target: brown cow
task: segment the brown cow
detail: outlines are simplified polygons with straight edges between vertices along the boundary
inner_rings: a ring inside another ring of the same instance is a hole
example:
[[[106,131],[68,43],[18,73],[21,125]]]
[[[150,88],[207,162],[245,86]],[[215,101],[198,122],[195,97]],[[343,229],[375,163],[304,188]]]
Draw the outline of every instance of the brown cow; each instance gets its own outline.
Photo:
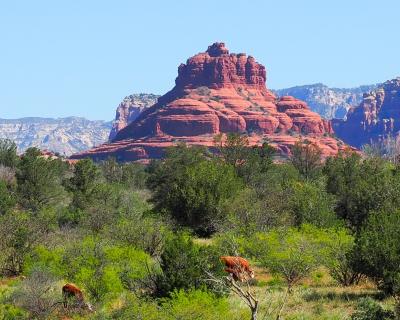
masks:
[[[226,268],[224,270],[228,273],[232,275],[233,279],[236,281],[241,281],[241,282],[245,281],[247,277],[252,278],[256,277],[255,276],[254,272],[250,267],[250,266],[249,262],[245,259],[241,257],[235,256],[223,256],[219,259],[225,264]]]
[[[67,308],[68,304],[68,300],[73,299],[75,299],[78,303],[79,307],[85,308],[85,307],[89,309],[90,311],[94,311],[91,304],[84,301],[84,298],[82,290],[80,289],[75,285],[71,283],[67,283],[62,287],[63,301],[64,307]]]

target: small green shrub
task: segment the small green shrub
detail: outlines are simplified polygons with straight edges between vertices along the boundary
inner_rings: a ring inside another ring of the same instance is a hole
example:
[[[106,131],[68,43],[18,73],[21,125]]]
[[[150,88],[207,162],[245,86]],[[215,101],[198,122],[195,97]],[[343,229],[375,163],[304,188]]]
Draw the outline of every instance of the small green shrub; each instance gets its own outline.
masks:
[[[96,314],[96,316],[92,319],[97,320],[121,320],[132,319],[137,320],[141,319],[152,320],[173,320],[161,311],[158,305],[154,302],[139,298],[133,294],[129,294],[121,298],[123,306],[119,309],[108,312],[104,310]]]
[[[166,240],[164,251],[160,258],[160,266],[163,273],[158,276],[157,283],[157,295],[165,297],[173,291],[183,289],[183,290],[198,289],[207,287],[211,290],[215,289],[218,293],[222,288],[214,288],[213,283],[204,281],[207,276],[206,272],[210,272],[213,274],[223,274],[223,269],[219,260],[219,254],[213,247],[196,245],[188,234],[180,233]]]
[[[74,282],[86,290],[90,298],[96,301],[102,301],[107,296],[114,296],[124,291],[124,289],[135,290],[141,288],[148,275],[147,267],[151,268],[154,264],[148,255],[141,250],[136,249],[130,246],[118,245],[113,245],[94,237],[87,237],[81,242],[71,244],[65,248],[58,248],[50,250],[42,246],[37,248],[33,256],[27,264],[27,268],[28,272],[36,268],[41,267],[49,271],[53,274],[68,281]]]
[[[200,319],[205,320],[212,320],[239,319],[232,311],[228,302],[225,298],[218,298],[213,294],[208,292],[197,290],[192,290],[187,292],[180,290],[172,293],[170,299],[165,299],[162,304],[163,311],[167,314],[171,316],[171,319],[175,319],[196,320]]]
[[[211,91],[210,90],[209,88],[205,86],[200,86],[202,87],[197,88],[197,90],[196,90],[199,95],[204,96],[209,96]]]
[[[11,304],[1,304],[0,302],[0,319],[3,320],[23,320],[28,319],[28,313],[20,308],[17,307]]]
[[[384,310],[380,304],[371,298],[363,298],[358,301],[357,307],[355,311],[350,318],[353,320],[375,320],[394,319],[394,314],[390,311]]]

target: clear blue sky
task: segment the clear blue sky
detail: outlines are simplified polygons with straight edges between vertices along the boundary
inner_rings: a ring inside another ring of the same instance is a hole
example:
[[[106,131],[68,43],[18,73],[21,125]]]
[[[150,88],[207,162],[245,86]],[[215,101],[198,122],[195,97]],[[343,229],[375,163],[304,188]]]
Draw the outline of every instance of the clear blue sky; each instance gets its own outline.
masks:
[[[11,118],[28,116],[59,117],[74,115],[95,119],[112,119],[117,105],[124,96],[132,93],[149,92],[162,94],[172,88],[179,64],[191,56],[206,49],[208,45],[216,41],[224,41],[231,52],[245,52],[252,55],[267,68],[267,84],[271,89],[320,82],[333,86],[346,87],[381,82],[400,75],[400,56],[399,25],[400,1],[396,0],[290,0],[221,1],[215,0],[176,0],[110,1],[92,0],[0,1],[0,118]]]

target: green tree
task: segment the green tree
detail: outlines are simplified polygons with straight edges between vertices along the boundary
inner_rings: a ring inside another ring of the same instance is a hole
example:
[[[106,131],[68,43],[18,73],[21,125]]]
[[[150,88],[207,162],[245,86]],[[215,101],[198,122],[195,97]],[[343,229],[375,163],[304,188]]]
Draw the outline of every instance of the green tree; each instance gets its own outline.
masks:
[[[296,142],[291,151],[290,161],[293,165],[306,180],[312,179],[319,175],[320,171],[322,167],[322,152],[320,148],[316,145],[307,140],[301,140]]]
[[[284,277],[289,293],[294,285],[321,264],[322,260],[322,249],[320,241],[320,234],[321,230],[310,225],[305,225],[300,229],[294,228],[290,228],[286,230],[276,229],[270,231],[266,233],[258,233],[254,239],[250,249],[264,267],[268,268],[272,272]]]
[[[377,281],[379,288],[385,292],[396,296],[400,296],[400,272],[399,268],[400,262],[400,234],[398,228],[400,221],[400,210],[376,213],[370,215],[365,226],[362,230],[357,240],[357,250],[360,254],[361,259],[358,264],[359,270]]]
[[[31,253],[34,247],[46,238],[46,237],[55,226],[55,215],[54,211],[48,210],[44,210],[37,213],[33,216],[29,213],[17,211],[8,213],[0,217],[0,274],[7,275],[19,275],[23,270],[25,260]]]
[[[257,181],[254,179],[252,184],[243,189],[233,198],[227,202],[225,210],[228,214],[227,229],[243,232],[250,236],[256,232],[262,232],[267,231],[273,227],[293,225],[293,210],[291,206],[293,197],[292,186],[300,181],[299,175],[296,169],[288,162],[283,164],[272,164],[269,168],[267,174],[261,174],[257,177]]]
[[[165,239],[169,233],[168,226],[163,222],[161,217],[156,216],[156,217],[147,216],[143,214],[140,214],[135,217],[124,217],[118,220],[116,223],[108,225],[106,235],[107,236],[121,243],[135,247],[144,251],[153,257],[158,257],[161,255],[164,245]]]
[[[46,206],[53,205],[58,205],[64,203],[66,200],[67,195],[62,185],[63,180],[68,166],[60,160],[53,160],[42,157],[39,150],[35,148],[29,148],[23,156],[18,165],[17,178],[17,185],[18,201],[21,206],[28,210],[37,211]]]
[[[67,189],[73,193],[73,197],[72,204],[74,208],[79,209],[84,209],[92,203],[93,197],[96,187],[99,182],[100,172],[98,168],[91,159],[84,159],[79,161],[74,165],[73,176],[69,180],[67,184]]]
[[[90,202],[86,203],[81,219],[82,227],[96,233],[100,232],[103,228],[114,224],[120,218],[123,202],[123,197],[127,196],[123,191],[120,185],[107,184],[103,183],[99,183],[92,189],[90,197]]]
[[[125,163],[122,167],[122,182],[125,186],[136,190],[145,189],[148,176],[148,175],[146,171],[146,166],[140,163],[132,162],[128,163]]]
[[[337,201],[335,210],[338,216],[346,220],[349,226],[355,231],[359,231],[371,212],[389,208],[395,208],[399,205],[400,193],[399,183],[400,171],[396,170],[390,163],[378,158],[373,158],[362,160],[358,154],[351,153],[349,154],[340,154],[333,158],[329,158],[325,164],[324,171],[327,177],[327,191],[336,196]]]
[[[2,165],[6,167],[15,168],[17,165],[18,161],[17,148],[16,144],[12,141],[7,139],[0,139],[0,165]]]
[[[218,160],[207,159],[203,149],[194,148],[190,148],[179,146],[168,153],[165,162],[158,163],[157,168],[153,167],[149,179],[149,187],[153,192],[151,201],[155,204],[155,209],[161,212],[166,212],[176,220],[180,225],[190,227],[199,234],[207,236],[215,232],[226,217],[222,209],[225,202],[233,199],[242,186],[242,182],[236,175],[233,167]]]
[[[355,248],[355,238],[350,234],[348,229],[342,228],[332,228],[324,230],[323,236],[324,252],[324,256],[323,263],[325,267],[327,267],[332,277],[341,285],[346,286],[357,284],[361,278],[361,274],[354,269],[353,264],[353,259],[352,255]]]
[[[148,165],[147,172],[149,173],[149,177],[147,181],[147,186],[152,192],[151,202],[153,202],[157,210],[161,211],[163,209],[171,207],[174,205],[173,193],[184,178],[186,173],[186,168],[206,159],[206,149],[194,146],[190,147],[184,144],[179,144],[174,147],[167,148],[166,153],[165,161],[158,160],[154,160]]]
[[[0,180],[0,216],[3,215],[8,212],[13,208],[15,207],[16,203],[15,195],[14,194],[8,187],[5,181]]]
[[[237,173],[246,183],[251,185],[255,183],[267,173],[273,162],[273,156],[276,150],[267,143],[264,143],[260,146],[254,146],[250,147],[247,136],[236,133],[227,133],[225,141],[222,135],[215,136],[215,143],[220,154],[225,162],[231,165],[235,168]]]
[[[248,155],[249,145],[248,137],[246,135],[242,135],[238,133],[227,133],[225,141],[223,135],[221,134],[214,137],[214,142],[220,153],[225,161],[226,162],[235,167],[239,167],[243,164],[246,159]]]
[[[324,230],[311,225],[303,225],[302,228],[274,229],[266,233],[257,233],[250,242],[244,243],[244,247],[250,254],[254,255],[263,267],[267,268],[274,274],[282,276],[286,283],[287,289],[277,319],[280,319],[280,315],[292,290],[293,286],[327,260],[327,241],[330,235]]]
[[[305,223],[321,227],[329,227],[339,224],[334,210],[335,206],[335,197],[325,191],[324,181],[316,180],[312,182],[302,181],[294,182],[290,188],[291,194],[289,200],[290,211],[293,216],[295,225],[299,226]]]
[[[200,289],[208,285],[210,290],[213,288],[212,284],[204,281],[207,275],[206,270],[216,274],[221,273],[218,253],[210,247],[206,247],[195,244],[189,235],[182,233],[172,236],[167,239],[162,253],[160,259],[160,266],[162,271],[157,280],[157,294],[160,296],[165,296],[177,289],[182,289],[186,290],[194,288]]]
[[[108,183],[121,183],[123,175],[123,166],[117,162],[115,158],[108,158],[107,160],[103,161],[100,165],[101,170],[104,177]]]
[[[107,160],[102,162],[100,166],[103,176],[108,183],[120,184],[126,187],[134,190],[143,189],[146,187],[146,178],[147,180],[146,166],[140,163],[134,162],[123,163],[119,163],[113,158],[108,158]]]

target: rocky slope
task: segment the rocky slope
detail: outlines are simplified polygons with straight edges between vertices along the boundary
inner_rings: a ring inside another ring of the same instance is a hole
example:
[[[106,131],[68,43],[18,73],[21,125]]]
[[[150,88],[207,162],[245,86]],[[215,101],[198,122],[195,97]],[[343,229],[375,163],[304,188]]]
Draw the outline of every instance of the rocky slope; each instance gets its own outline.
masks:
[[[351,107],[359,105],[361,103],[364,93],[376,89],[378,85],[369,85],[352,88],[331,88],[323,84],[319,83],[310,85],[298,86],[290,88],[275,90],[274,92],[279,96],[293,96],[298,99],[305,101],[308,104],[312,111],[316,112],[326,119],[331,119],[336,118],[343,119]]]
[[[10,119],[0,119],[0,138],[5,138],[13,140],[17,145],[19,153],[30,147],[37,147],[41,149],[45,149],[62,154],[68,155],[86,150],[105,142],[107,140],[111,127],[111,122],[99,121],[91,121],[83,118],[73,117],[55,119],[51,118],[32,118]]]
[[[113,156],[122,161],[153,158],[161,156],[165,147],[173,145],[178,141],[211,147],[213,146],[213,139],[216,134],[232,132],[246,133],[250,135],[249,141],[254,145],[267,141],[283,154],[290,154],[290,147],[303,136],[320,146],[325,156],[337,153],[343,146],[341,142],[331,137],[333,133],[330,122],[322,119],[318,114],[311,111],[305,102],[292,97],[285,96],[278,99],[266,86],[266,69],[253,58],[244,54],[230,54],[224,43],[214,43],[207,50],[188,59],[186,63],[179,66],[175,87],[170,91],[158,99],[158,103],[143,111],[135,121],[117,133],[112,142],[73,156],[73,158],[91,157],[97,159],[102,159]]]
[[[365,144],[383,139],[390,135],[397,136],[400,130],[400,77],[386,82],[377,89],[364,94],[362,102],[357,106],[349,110],[346,121],[340,120],[335,120],[333,124],[337,135],[346,142],[351,145],[358,148]]]
[[[344,118],[351,107],[356,106],[362,102],[363,93],[376,89],[377,85],[367,85],[354,88],[330,88],[323,84],[319,83],[317,84],[305,85],[275,90],[271,90],[276,96],[292,96],[306,102],[312,111],[316,112],[326,119],[331,119],[336,118],[340,119]],[[112,141],[116,134],[137,118],[140,113],[157,102],[159,95],[141,93],[139,94],[133,94],[124,98],[117,108],[116,115],[110,135],[109,140]]]
[[[124,128],[138,117],[140,113],[157,102],[159,95],[151,94],[141,93],[139,94],[133,94],[126,97],[123,100],[118,106],[116,112],[116,116],[114,121],[112,127],[109,137],[110,141],[114,139],[117,133]]]

